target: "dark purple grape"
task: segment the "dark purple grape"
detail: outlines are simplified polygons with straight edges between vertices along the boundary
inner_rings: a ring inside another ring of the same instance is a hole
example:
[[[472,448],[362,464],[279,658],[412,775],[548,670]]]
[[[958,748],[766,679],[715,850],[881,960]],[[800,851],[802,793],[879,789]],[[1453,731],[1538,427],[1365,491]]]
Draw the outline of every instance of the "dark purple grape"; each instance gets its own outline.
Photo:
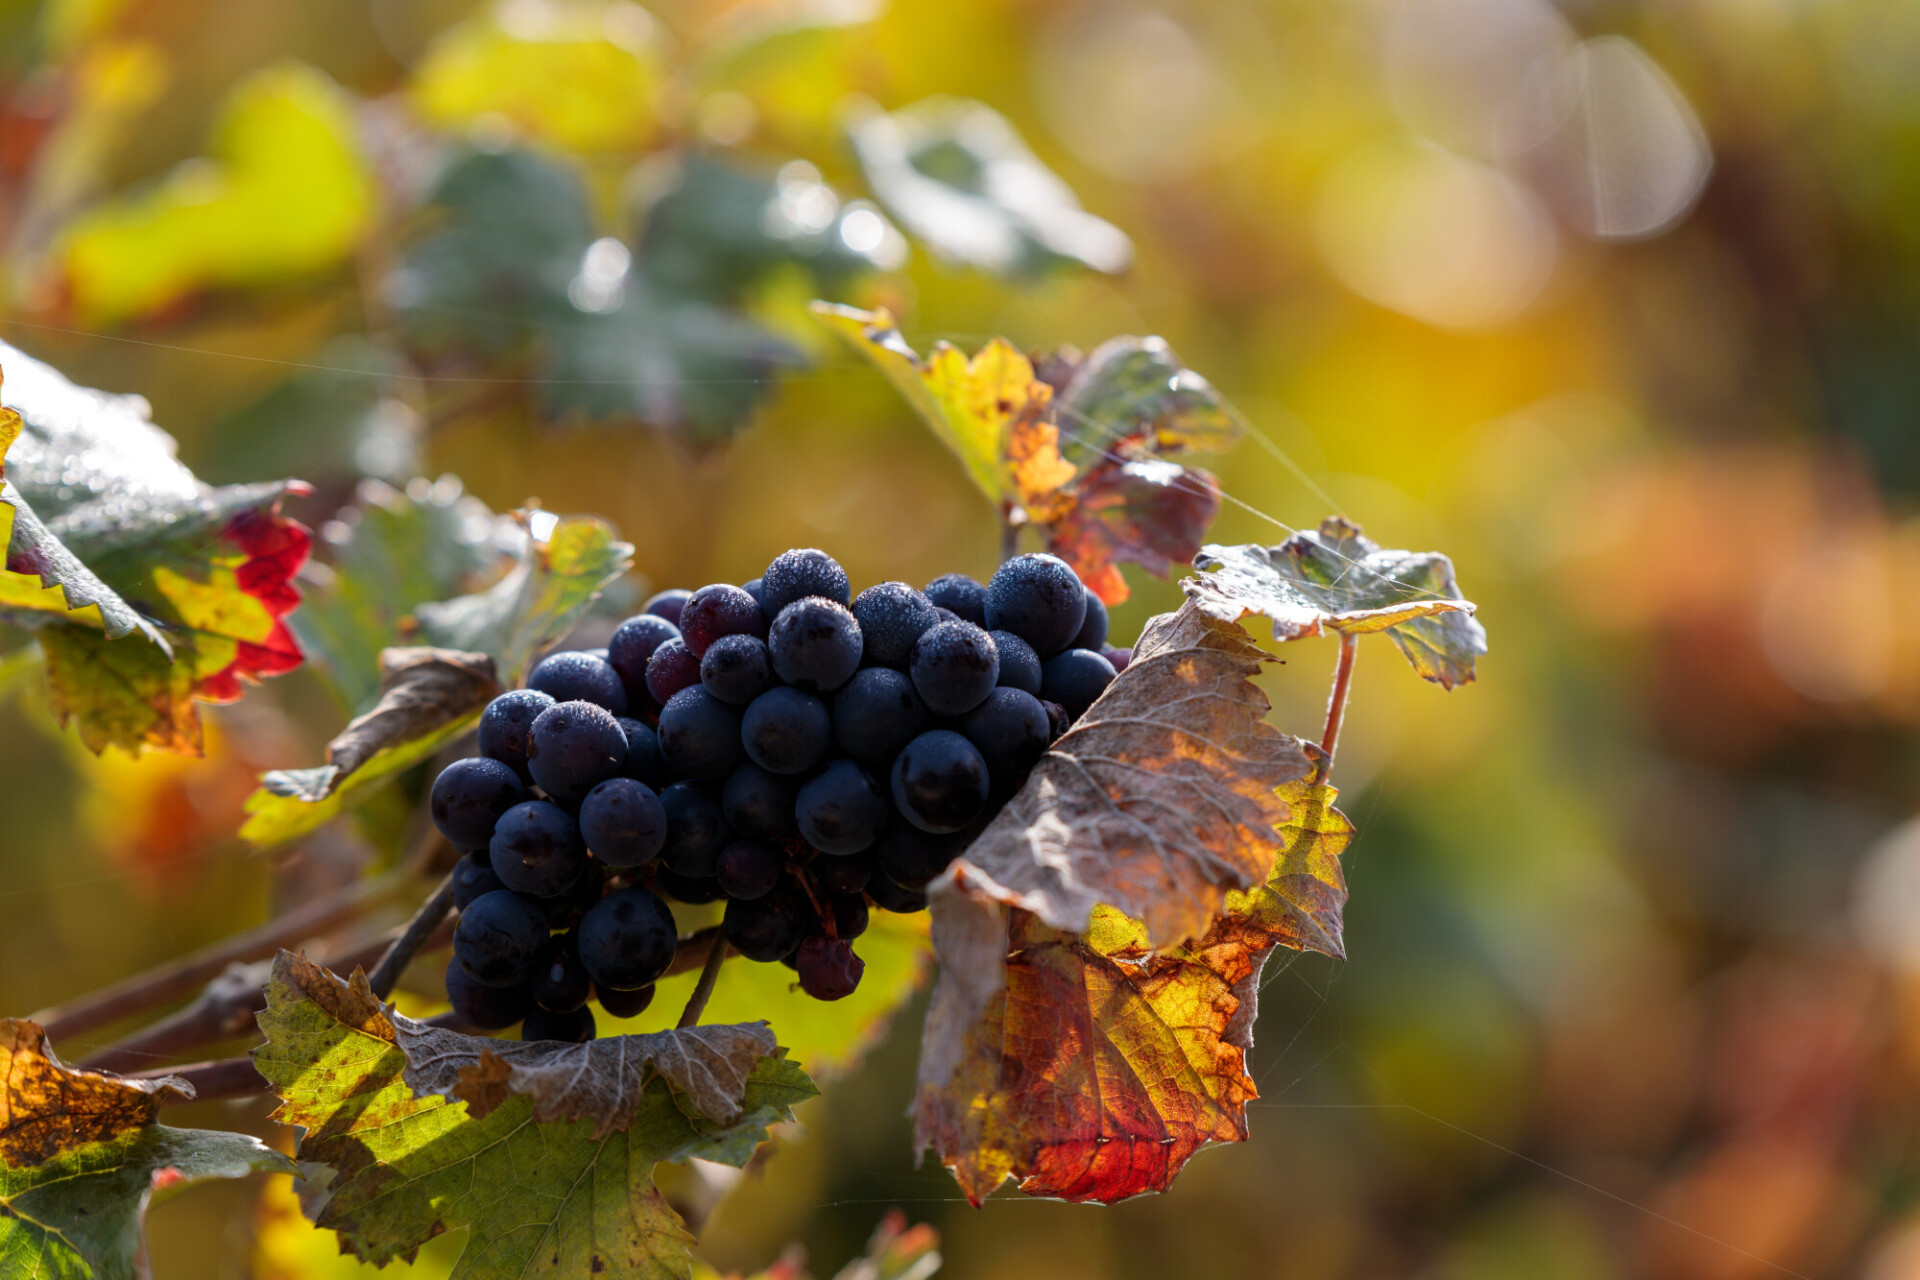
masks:
[[[816,935],[804,940],[797,949],[795,966],[801,988],[810,996],[823,1001],[834,1001],[850,995],[857,988],[864,971],[864,962],[854,953],[848,941]]]
[[[648,1008],[654,996],[655,988],[653,983],[630,991],[596,991],[595,995],[603,1010],[611,1017],[625,1019],[636,1017]]]
[[[860,667],[863,644],[860,626],[845,605],[818,597],[807,597],[785,607],[774,619],[767,639],[774,669],[782,681],[810,692],[825,693],[841,687]]]
[[[531,992],[525,983],[501,987],[484,985],[473,978],[457,958],[449,961],[444,980],[445,987],[454,1016],[468,1026],[485,1031],[503,1030],[521,1021],[535,1008]]]
[[[742,589],[746,591],[762,606],[763,616],[765,616],[764,603],[764,577],[757,577],[742,583]]]
[[[680,690],[662,709],[658,730],[661,751],[668,768],[681,776],[697,780],[721,779],[731,772],[745,757],[741,734],[742,710],[718,699],[701,686]]]
[[[592,1041],[597,1036],[597,1025],[591,1010],[583,1006],[567,1012],[552,1012],[540,1007],[526,1015],[520,1036],[523,1041],[552,1041],[578,1044]]]
[[[832,915],[837,937],[850,942],[863,934],[869,925],[869,913],[866,899],[860,891],[846,894],[829,894],[826,905],[828,912]]]
[[[804,598],[817,596],[845,607],[850,603],[850,582],[844,570],[832,557],[817,549],[794,549],[783,553],[771,562],[762,580],[761,603],[765,616],[775,619],[789,605]]]
[[[574,818],[551,801],[535,800],[517,805],[503,816],[490,843],[490,861],[495,874],[509,890],[535,898],[557,898],[573,886],[586,871],[587,851]]]
[[[663,617],[643,613],[627,619],[615,631],[609,641],[608,661],[622,680],[631,704],[650,697],[645,680],[647,664],[653,653],[666,641],[681,637],[677,626]]]
[[[745,706],[776,683],[768,647],[758,636],[731,635],[720,638],[708,648],[701,662],[701,679],[703,687],[716,698],[734,706]]]
[[[877,872],[872,881],[887,880],[905,889],[921,892],[928,883],[946,869],[965,847],[957,835],[943,835],[926,832],[901,818],[895,818],[874,848]],[[871,881],[866,887],[871,891],[874,885]]]
[[[1106,658],[1117,674],[1126,670],[1132,659],[1133,652],[1130,647],[1121,648],[1110,646],[1102,650],[1102,656]]]
[[[866,888],[867,896],[875,905],[888,912],[898,914],[912,914],[926,909],[928,904],[925,892],[902,888],[884,874],[876,874]]]
[[[435,826],[457,849],[470,850],[485,848],[501,815],[525,799],[525,788],[513,768],[492,758],[474,757],[454,761],[437,776],[430,793],[430,815]]]
[[[832,712],[834,741],[843,753],[875,769],[885,769],[899,750],[925,727],[929,715],[909,676],[887,667],[870,667],[861,670],[834,696]]]
[[[648,661],[645,678],[648,694],[662,707],[680,690],[697,685],[700,680],[700,661],[686,645],[684,639],[677,637],[666,641],[659,646]]]
[[[830,895],[858,894],[865,889],[870,878],[875,874],[875,853],[870,849],[849,855],[816,857],[811,864],[808,872],[821,890]]]
[[[1088,649],[1072,648],[1047,659],[1043,667],[1043,697],[1063,706],[1072,719],[1078,720],[1118,674],[1101,654]]]
[[[704,586],[693,593],[686,601],[680,623],[683,638],[689,650],[697,656],[703,656],[715,641],[730,635],[766,636],[768,624],[757,600],[737,585],[720,583]]]
[[[512,768],[524,784],[530,784],[534,781],[527,765],[528,737],[534,718],[556,703],[549,695],[530,689],[515,689],[502,694],[492,700],[483,712],[478,729],[478,746],[481,754]]]
[[[1016,556],[1001,565],[988,584],[986,610],[988,629],[1010,631],[1026,640],[1043,659],[1068,647],[1085,622],[1087,591],[1072,568],[1061,559],[1041,552]]]
[[[768,690],[747,707],[740,726],[744,751],[753,762],[774,773],[786,775],[805,773],[825,758],[833,740],[832,720],[825,701],[798,689],[782,686]]]
[[[822,852],[835,855],[853,854],[872,845],[887,821],[889,806],[880,783],[864,768],[848,758],[833,760],[801,787],[796,800],[796,818],[802,837]]]
[[[575,927],[584,914],[603,895],[605,884],[606,868],[595,859],[588,858],[583,874],[567,890],[556,896],[540,900],[550,929],[565,930]]]
[[[697,905],[717,901],[727,896],[714,876],[698,877],[683,876],[666,868],[661,868],[655,873],[654,882],[660,893],[684,904]]]
[[[633,868],[651,862],[661,851],[667,836],[667,814],[658,796],[649,786],[624,776],[603,782],[590,791],[581,806],[579,821],[581,835],[596,858],[611,868]]]
[[[675,588],[661,591],[648,598],[643,605],[643,613],[657,616],[678,627],[680,623],[685,603],[692,593],[686,589]]]
[[[531,980],[531,990],[535,1003],[543,1009],[557,1013],[570,1012],[583,1006],[590,995],[591,983],[578,954],[576,933],[551,934],[539,953]]]
[[[1009,631],[994,631],[989,634],[994,643],[999,661],[997,686],[1022,690],[1037,697],[1041,691],[1043,675],[1040,657],[1027,642]]]
[[[482,894],[506,888],[492,870],[489,850],[479,849],[463,856],[452,871],[454,908],[463,910]]]
[[[800,782],[793,777],[775,774],[748,761],[735,769],[722,788],[721,804],[728,823],[739,834],[752,840],[777,840],[790,834],[795,828],[794,807]]]
[[[642,888],[630,888],[605,895],[586,915],[579,928],[579,954],[596,988],[603,990],[630,990],[650,984],[663,975],[671,964],[677,944],[677,931],[671,912],[663,900]]]
[[[1056,740],[1068,731],[1072,723],[1072,718],[1065,708],[1058,703],[1043,698],[1041,704],[1048,714],[1051,739]]]
[[[976,580],[964,574],[945,574],[931,581],[924,592],[928,600],[938,608],[945,608],[962,620],[968,621],[984,628],[986,624],[986,587]]]
[[[626,688],[617,672],[606,660],[584,651],[563,651],[551,655],[537,664],[527,678],[527,687],[548,694],[557,702],[584,701],[599,705],[615,715],[626,714],[628,707]]]
[[[1070,647],[1099,651],[1106,645],[1110,623],[1108,611],[1104,602],[1091,588],[1085,588],[1086,613],[1082,625],[1072,640]]]
[[[960,720],[959,730],[984,758],[991,780],[1009,782],[1023,777],[1038,762],[1052,739],[1049,715],[1037,697],[1016,688],[999,687],[982,704]]]
[[[641,721],[627,717],[617,719],[627,739],[627,755],[623,770],[624,776],[656,789],[667,781],[668,772],[660,751],[656,731]]]
[[[979,705],[996,686],[999,668],[998,654],[988,633],[968,622],[944,622],[925,632],[916,644],[908,667],[914,686],[928,709],[938,716],[959,716]]]
[[[669,786],[658,794],[667,819],[667,836],[660,853],[661,862],[678,875],[697,878],[713,875],[719,852],[733,837],[718,800],[710,788],[691,782],[681,782]]]
[[[759,899],[729,901],[723,915],[722,933],[726,940],[750,960],[769,963],[791,953],[807,933],[808,924],[794,895],[775,892]]]
[[[750,900],[764,897],[781,884],[787,865],[785,853],[775,845],[760,841],[743,840],[730,843],[719,855],[716,877],[721,887],[731,899]]]
[[[904,818],[926,832],[945,833],[960,830],[979,815],[986,803],[990,778],[983,755],[961,734],[948,730],[933,730],[918,736],[896,757],[890,778],[892,799]]]
[[[537,784],[554,800],[571,805],[578,804],[594,786],[621,773],[626,760],[627,736],[615,716],[599,705],[583,701],[568,701],[546,709],[535,720],[529,734],[529,767]]]
[[[904,668],[918,637],[939,621],[935,608],[925,595],[903,582],[890,581],[867,588],[852,602],[852,613],[859,624],[863,642],[862,666]]]
[[[540,948],[549,934],[545,916],[537,902],[504,888],[478,897],[459,917],[454,936],[454,953],[460,965],[473,980],[490,987],[522,987],[531,975]]]

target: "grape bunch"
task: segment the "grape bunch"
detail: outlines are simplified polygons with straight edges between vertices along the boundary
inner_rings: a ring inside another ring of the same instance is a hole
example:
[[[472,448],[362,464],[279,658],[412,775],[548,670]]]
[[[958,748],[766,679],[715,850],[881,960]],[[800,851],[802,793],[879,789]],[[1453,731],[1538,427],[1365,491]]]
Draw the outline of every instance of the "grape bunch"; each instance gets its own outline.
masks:
[[[789,965],[804,992],[829,1001],[855,990],[864,967],[851,945],[867,927],[870,907],[904,914],[925,908],[925,889],[1019,789],[1044,751],[1127,665],[1129,650],[1107,648],[1108,612],[1062,559],[1036,553],[1007,560],[986,585],[960,574],[940,576],[921,591],[899,581],[877,584],[852,597],[846,571],[821,550],[793,549],[775,558],[761,579],[658,593],[599,650],[554,652],[482,713],[477,756],[453,762],[435,780],[429,804],[436,827],[464,854],[453,875],[458,924],[445,986],[457,1018],[487,1031],[522,1023],[522,1038],[584,1042],[596,1034],[590,999],[616,1018],[641,1013],[674,960],[678,933],[669,903],[725,903],[721,936],[747,959]]]

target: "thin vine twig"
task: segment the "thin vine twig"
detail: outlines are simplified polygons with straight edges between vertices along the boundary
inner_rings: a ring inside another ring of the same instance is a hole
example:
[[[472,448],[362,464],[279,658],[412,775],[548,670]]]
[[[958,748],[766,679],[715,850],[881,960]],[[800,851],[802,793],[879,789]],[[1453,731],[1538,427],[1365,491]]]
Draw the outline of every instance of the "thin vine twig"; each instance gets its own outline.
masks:
[[[702,968],[694,989],[677,1023],[677,1028],[689,1028],[698,1024],[714,988],[721,965],[724,961],[730,948],[724,937],[716,935]]]
[[[452,911],[454,898],[454,873],[450,872],[409,921],[401,932],[386,949],[367,978],[373,994],[383,1000],[389,996],[403,972]]]

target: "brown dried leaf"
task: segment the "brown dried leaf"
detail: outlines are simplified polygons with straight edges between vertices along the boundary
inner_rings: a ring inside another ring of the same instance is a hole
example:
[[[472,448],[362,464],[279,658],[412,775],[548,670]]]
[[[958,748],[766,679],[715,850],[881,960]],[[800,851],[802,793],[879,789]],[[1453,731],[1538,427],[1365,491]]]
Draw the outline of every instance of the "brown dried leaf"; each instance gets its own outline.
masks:
[[[384,649],[379,656],[381,682],[379,698],[372,709],[352,720],[328,745],[328,762],[342,775],[353,773],[382,748],[425,736],[481,707],[502,691],[492,658],[483,653],[425,647]]]
[[[0,1019],[0,1163],[16,1167],[36,1166],[62,1153],[89,1144],[102,1142],[154,1122],[163,1096],[192,1098],[192,1087],[176,1077],[132,1081],[107,1073],[75,1070],[64,1065],[53,1053],[39,1024],[23,1019]]]

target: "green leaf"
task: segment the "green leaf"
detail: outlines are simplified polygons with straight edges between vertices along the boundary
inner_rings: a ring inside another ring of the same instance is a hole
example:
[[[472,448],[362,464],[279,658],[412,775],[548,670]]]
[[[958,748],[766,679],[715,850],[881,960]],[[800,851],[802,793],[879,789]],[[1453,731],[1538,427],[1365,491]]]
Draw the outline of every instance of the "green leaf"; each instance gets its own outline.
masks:
[[[1006,119],[982,103],[965,99],[931,98],[888,115],[871,106],[850,127],[851,140],[870,188],[901,224],[943,258],[1003,275],[1028,276],[1063,261],[1110,273],[1125,270],[1132,260],[1132,244],[1121,230],[1083,210],[1070,188],[1035,156]]]
[[[1349,521],[1331,516],[1315,531],[1298,532],[1276,547],[1208,545],[1194,560],[1200,573],[1181,582],[1189,599],[1207,615],[1229,622],[1256,612],[1271,618],[1277,643],[1321,634],[1326,629],[1361,634],[1385,630],[1421,676],[1449,688],[1472,681],[1477,657],[1487,652],[1486,634],[1457,586],[1451,561],[1444,554],[1381,549]]]
[[[298,1156],[332,1171],[315,1221],[339,1232],[343,1248],[374,1264],[410,1258],[422,1243],[445,1231],[466,1228],[470,1237],[453,1277],[591,1276],[639,1280],[687,1276],[691,1234],[651,1183],[652,1164],[695,1157],[742,1164],[773,1123],[815,1090],[794,1065],[776,1053],[758,1058],[745,1080],[738,1119],[725,1124],[697,1114],[687,1096],[658,1074],[626,1102],[626,1124],[608,1129],[596,1119],[543,1122],[534,1119],[535,1101],[512,1088],[507,1045],[474,1039],[479,1056],[454,1074],[492,1105],[478,1118],[470,1101],[453,1102],[430,1089],[418,1095],[403,1075],[410,1068],[394,1023],[360,978],[350,985],[285,951],[276,962],[260,1024],[268,1037],[254,1061],[283,1103],[274,1118],[306,1130]]]
[[[497,583],[484,591],[418,607],[416,613],[422,637],[441,647],[480,652],[491,655],[507,687],[519,687],[537,654],[566,634],[602,590],[631,568],[633,546],[618,539],[611,525],[594,517],[555,517],[536,511],[527,516],[530,530],[518,564]]]
[[[1056,401],[1071,426],[1089,428],[1094,441],[1133,439],[1156,454],[1223,451],[1238,441],[1245,424],[1229,402],[1200,374],[1186,366],[1161,337],[1120,336],[1104,342],[1076,365]],[[1075,436],[1064,450],[1070,458],[1083,463],[1090,446]]]
[[[298,474],[324,489],[344,486],[366,475],[402,484],[418,472],[424,424],[418,412],[399,393],[409,374],[396,355],[358,335],[345,335],[329,342],[310,359],[321,367],[301,369],[252,402],[232,412],[213,425],[198,449],[205,478],[217,483],[265,474]]]
[[[0,1275],[58,1280],[130,1280],[146,1274],[143,1214],[153,1193],[207,1178],[239,1178],[256,1171],[295,1172],[291,1161],[245,1134],[171,1128],[154,1122],[163,1097],[192,1097],[191,1087],[177,1079],[138,1081],[67,1068],[53,1054],[40,1027],[28,1020],[0,1019],[0,1153]]]

